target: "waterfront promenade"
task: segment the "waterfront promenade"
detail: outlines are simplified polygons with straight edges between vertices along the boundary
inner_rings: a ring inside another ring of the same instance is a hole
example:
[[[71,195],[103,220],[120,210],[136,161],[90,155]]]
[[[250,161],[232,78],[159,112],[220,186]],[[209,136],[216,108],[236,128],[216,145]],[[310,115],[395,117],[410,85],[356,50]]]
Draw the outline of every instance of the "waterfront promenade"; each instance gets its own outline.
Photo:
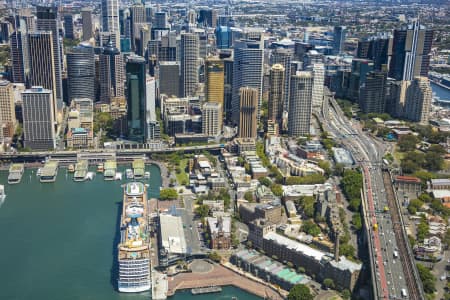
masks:
[[[168,277],[168,296],[174,295],[177,290],[197,288],[211,286],[227,286],[231,285],[263,298],[268,298],[276,300],[285,299],[277,291],[267,285],[244,276],[244,275],[218,264],[214,264],[209,272],[198,273],[194,272],[190,273],[181,273],[172,277]]]

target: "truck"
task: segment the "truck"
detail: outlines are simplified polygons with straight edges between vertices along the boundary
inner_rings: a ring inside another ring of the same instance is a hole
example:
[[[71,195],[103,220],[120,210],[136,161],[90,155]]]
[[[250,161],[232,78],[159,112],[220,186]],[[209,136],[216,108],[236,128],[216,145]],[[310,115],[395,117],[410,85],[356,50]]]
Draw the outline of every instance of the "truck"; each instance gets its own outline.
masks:
[[[405,288],[404,288],[402,289],[401,290],[401,295],[403,298],[407,298],[407,292]]]
[[[398,258],[398,251],[394,250],[396,251],[393,251],[393,256],[394,258]]]

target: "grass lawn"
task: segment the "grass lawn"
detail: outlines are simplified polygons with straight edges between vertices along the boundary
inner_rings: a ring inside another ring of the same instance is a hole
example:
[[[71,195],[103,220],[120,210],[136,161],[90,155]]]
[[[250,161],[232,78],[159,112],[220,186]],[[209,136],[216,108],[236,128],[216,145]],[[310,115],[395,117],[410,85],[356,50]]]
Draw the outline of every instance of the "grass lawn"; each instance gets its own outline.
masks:
[[[395,146],[395,149],[393,155],[394,157],[396,162],[400,163],[400,162],[404,155],[404,153],[399,150],[397,146]]]
[[[189,181],[188,175],[185,171],[188,163],[188,159],[182,159],[180,162],[179,169],[180,167],[181,172],[179,173],[176,172],[176,177],[178,184],[180,184],[181,185],[184,180],[187,184]]]

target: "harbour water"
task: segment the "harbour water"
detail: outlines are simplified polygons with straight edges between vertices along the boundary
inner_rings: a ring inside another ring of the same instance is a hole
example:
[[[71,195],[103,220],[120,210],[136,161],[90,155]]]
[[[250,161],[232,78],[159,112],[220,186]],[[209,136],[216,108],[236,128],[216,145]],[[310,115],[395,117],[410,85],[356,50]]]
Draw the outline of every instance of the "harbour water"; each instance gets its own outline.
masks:
[[[12,300],[17,299],[88,299],[103,300],[126,299],[150,299],[150,293],[137,294],[121,294],[116,291],[115,251],[118,239],[118,220],[121,207],[122,195],[121,185],[126,181],[104,181],[102,175],[98,173],[93,181],[74,182],[65,169],[60,169],[56,183],[40,183],[33,170],[26,170],[20,184],[14,185],[7,185],[7,171],[0,171],[0,184],[4,184],[7,197],[0,210],[0,299]],[[189,291],[183,291],[170,298],[174,300],[189,299],[230,299],[234,296],[238,299],[254,300],[260,298],[232,287],[225,287],[221,294],[192,296]],[[149,197],[158,197],[161,183],[159,169],[155,166],[147,166],[147,171],[152,172],[149,181]]]
[[[435,93],[437,97],[438,97],[443,100],[449,100],[450,102],[450,90],[448,90],[435,84],[431,82],[431,86],[433,93]]]

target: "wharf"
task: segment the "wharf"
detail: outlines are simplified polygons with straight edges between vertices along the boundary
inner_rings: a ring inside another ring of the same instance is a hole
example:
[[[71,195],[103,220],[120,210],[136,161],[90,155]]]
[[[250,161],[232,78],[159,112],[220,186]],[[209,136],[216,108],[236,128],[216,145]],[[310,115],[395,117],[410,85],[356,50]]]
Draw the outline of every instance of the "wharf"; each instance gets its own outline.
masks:
[[[114,180],[116,175],[117,164],[115,160],[109,160],[105,162],[104,167],[104,180]]]
[[[136,159],[132,162],[132,166],[135,180],[136,179],[140,179],[144,176],[145,170],[145,164],[144,159]]]
[[[12,164],[9,169],[8,182],[10,184],[15,184],[20,183],[21,180],[24,172],[24,164]]]
[[[86,180],[86,176],[88,171],[88,161],[86,160],[82,160],[76,163],[75,169],[74,178],[73,176],[74,181],[82,181]]]
[[[56,179],[59,163],[58,161],[47,161],[42,169],[42,170],[40,178],[40,182],[44,183],[48,182],[52,182],[56,181]]]
[[[219,286],[213,286],[209,287],[195,288],[191,289],[191,293],[194,295],[204,294],[209,293],[217,293],[222,291],[222,288]]]
[[[168,283],[166,275],[153,270],[152,275],[152,300],[163,300],[167,299],[168,287]]]

